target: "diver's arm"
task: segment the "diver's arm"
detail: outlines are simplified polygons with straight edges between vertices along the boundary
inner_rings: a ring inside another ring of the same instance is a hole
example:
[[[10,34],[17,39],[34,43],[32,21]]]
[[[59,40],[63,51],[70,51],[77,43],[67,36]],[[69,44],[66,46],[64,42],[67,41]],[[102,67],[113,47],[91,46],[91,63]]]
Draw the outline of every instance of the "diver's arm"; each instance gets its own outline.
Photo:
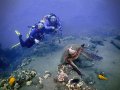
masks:
[[[46,21],[48,20],[44,21],[44,25],[45,29],[55,29],[55,27],[53,26],[49,26],[47,25],[48,21]]]
[[[56,30],[56,31],[59,30],[60,32],[61,28],[61,23],[58,17],[57,21],[57,25],[58,23]]]
[[[55,29],[55,27],[53,26],[47,26],[45,23],[44,25],[45,29]]]
[[[55,29],[55,27],[46,25],[48,24],[48,20],[45,18],[43,18],[40,22],[44,24],[45,29],[49,29],[47,30],[51,29]]]

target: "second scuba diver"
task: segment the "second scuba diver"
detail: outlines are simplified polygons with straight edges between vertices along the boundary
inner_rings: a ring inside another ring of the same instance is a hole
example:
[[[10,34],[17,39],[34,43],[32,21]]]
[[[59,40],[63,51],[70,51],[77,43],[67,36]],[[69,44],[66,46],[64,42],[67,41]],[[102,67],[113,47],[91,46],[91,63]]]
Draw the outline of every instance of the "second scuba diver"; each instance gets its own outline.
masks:
[[[45,33],[47,34],[51,34],[56,33],[60,31],[61,31],[61,24],[59,19],[55,14],[51,13],[47,15],[43,17],[43,18],[40,22],[44,23],[45,29],[46,27]]]

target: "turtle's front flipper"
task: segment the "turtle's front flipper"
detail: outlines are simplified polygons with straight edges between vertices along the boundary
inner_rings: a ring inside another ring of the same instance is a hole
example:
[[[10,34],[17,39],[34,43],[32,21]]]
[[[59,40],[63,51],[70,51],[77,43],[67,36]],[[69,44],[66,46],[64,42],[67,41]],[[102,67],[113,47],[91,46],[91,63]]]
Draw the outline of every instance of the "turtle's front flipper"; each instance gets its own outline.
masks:
[[[81,76],[82,76],[82,74],[78,67],[72,62],[74,61],[70,61],[69,63],[77,73]]]

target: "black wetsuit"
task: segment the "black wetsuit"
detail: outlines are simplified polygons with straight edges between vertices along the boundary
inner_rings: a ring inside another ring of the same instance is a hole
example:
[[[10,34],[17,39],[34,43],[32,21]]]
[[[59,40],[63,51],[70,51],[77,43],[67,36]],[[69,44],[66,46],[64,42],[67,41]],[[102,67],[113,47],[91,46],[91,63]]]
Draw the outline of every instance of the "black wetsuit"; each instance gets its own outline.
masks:
[[[42,40],[44,36],[44,34],[43,36],[45,28],[43,27],[42,29],[38,29],[36,26],[31,32],[28,38],[24,41],[23,42],[22,35],[19,36],[20,43],[22,47],[27,47],[28,48],[32,47],[35,43],[35,39],[40,40]]]

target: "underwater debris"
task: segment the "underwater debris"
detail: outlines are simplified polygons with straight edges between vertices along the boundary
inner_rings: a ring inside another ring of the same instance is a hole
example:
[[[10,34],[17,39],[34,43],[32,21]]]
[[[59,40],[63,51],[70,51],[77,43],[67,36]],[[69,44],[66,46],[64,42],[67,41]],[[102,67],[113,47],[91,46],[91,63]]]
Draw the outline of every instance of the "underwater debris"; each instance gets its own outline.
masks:
[[[102,57],[98,56],[99,55],[93,53],[89,51],[90,52],[86,51],[86,50],[84,46],[84,43],[83,45],[79,46],[81,45],[71,45],[70,48],[67,48],[63,55],[61,59],[61,64],[64,65],[68,64],[69,65],[73,68],[71,69],[75,69],[73,70],[76,71],[81,77],[82,75],[82,74],[79,68],[81,67],[85,68],[86,67],[90,67],[94,66],[94,63],[90,61],[97,60],[99,60],[104,59]]]
[[[45,80],[46,79],[49,77],[51,77],[52,74],[48,71],[45,71],[45,75],[43,76]]]
[[[21,86],[17,83],[15,83],[14,88],[14,90],[18,90],[20,87]]]
[[[118,35],[113,39],[119,40],[120,42],[120,35]]]
[[[97,40],[91,39],[90,42],[96,45],[99,45],[104,46],[104,44],[102,40]]]
[[[104,58],[94,53],[88,52],[84,52],[93,60],[98,60],[99,61],[103,59]]]
[[[58,82],[67,82],[68,80],[68,75],[61,69],[59,73],[58,71],[58,75],[57,78]]]
[[[120,40],[113,39],[112,41],[111,39],[111,42],[116,48],[120,49]]]

